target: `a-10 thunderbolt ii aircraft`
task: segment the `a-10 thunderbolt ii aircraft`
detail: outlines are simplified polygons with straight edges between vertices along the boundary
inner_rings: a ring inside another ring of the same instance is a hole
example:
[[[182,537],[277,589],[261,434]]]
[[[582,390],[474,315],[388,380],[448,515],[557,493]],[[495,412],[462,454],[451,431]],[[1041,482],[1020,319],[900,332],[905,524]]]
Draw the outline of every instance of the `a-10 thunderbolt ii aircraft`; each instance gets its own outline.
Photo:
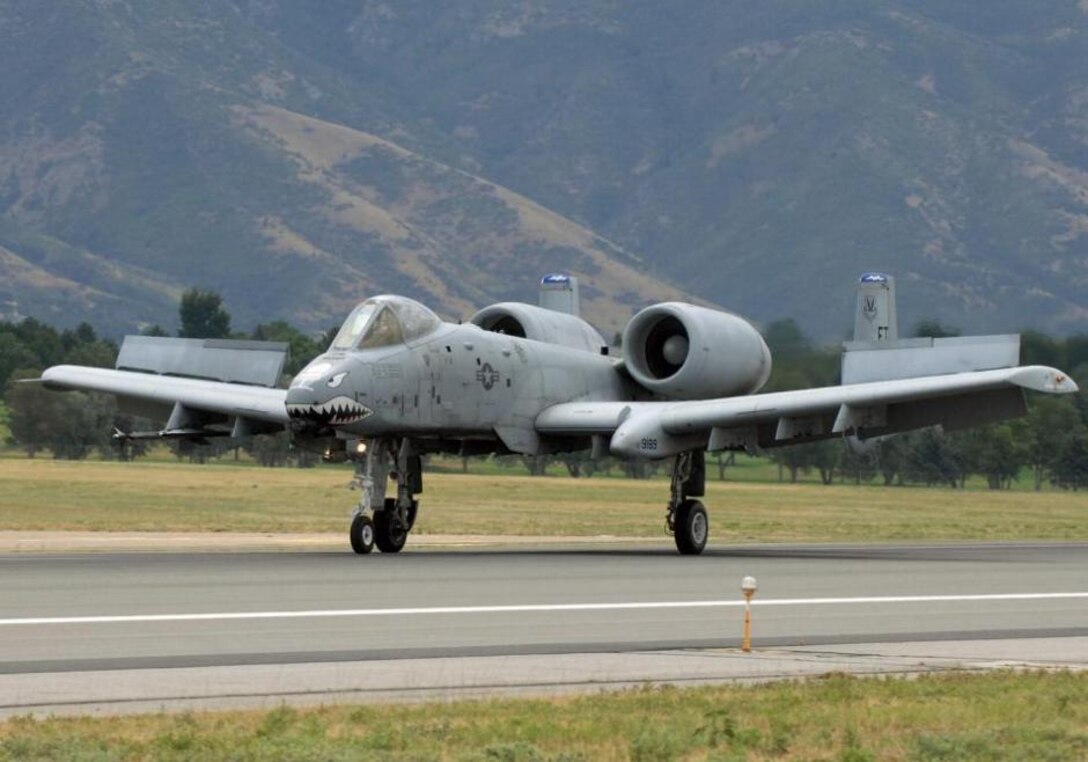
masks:
[[[601,335],[578,315],[577,280],[560,274],[542,279],[540,306],[505,302],[482,309],[465,324],[446,323],[419,302],[399,296],[375,296],[352,311],[329,347],[292,380],[288,389],[276,388],[287,348],[270,343],[127,337],[114,369],[56,365],[42,374],[46,387],[112,393],[126,411],[167,422],[160,431],[116,433],[119,438],[172,438],[201,441],[211,436],[239,437],[288,429],[296,446],[319,449],[329,461],[354,461],[361,495],[350,526],[350,543],[357,553],[401,551],[415,522],[422,485],[421,456],[430,453],[519,453],[528,455],[590,449],[596,455],[673,460],[666,524],[681,554],[700,554],[707,542],[709,526],[704,504],[704,452],[773,447],[834,437],[859,441],[927,426],[966,427],[1024,413],[1024,389],[1053,393],[1076,392],[1076,384],[1059,370],[1041,366],[1019,367],[1019,336],[897,339],[893,278],[870,272],[858,284],[854,341],[844,345],[841,386],[757,394],[771,373],[771,355],[758,330],[738,315],[679,302],[655,304],[637,313],[623,330],[621,356],[613,357]]]

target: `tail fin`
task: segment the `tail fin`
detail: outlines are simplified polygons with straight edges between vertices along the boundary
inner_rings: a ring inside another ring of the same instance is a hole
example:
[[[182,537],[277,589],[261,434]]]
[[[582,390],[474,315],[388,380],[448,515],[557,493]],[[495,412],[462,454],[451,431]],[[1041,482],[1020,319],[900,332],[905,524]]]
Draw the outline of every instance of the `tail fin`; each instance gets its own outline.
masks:
[[[577,278],[566,274],[558,273],[546,275],[540,281],[539,306],[553,311],[580,316],[579,290]]]
[[[896,341],[898,337],[894,278],[889,275],[875,272],[862,274],[857,285],[857,305],[853,341],[858,342],[869,342]]]

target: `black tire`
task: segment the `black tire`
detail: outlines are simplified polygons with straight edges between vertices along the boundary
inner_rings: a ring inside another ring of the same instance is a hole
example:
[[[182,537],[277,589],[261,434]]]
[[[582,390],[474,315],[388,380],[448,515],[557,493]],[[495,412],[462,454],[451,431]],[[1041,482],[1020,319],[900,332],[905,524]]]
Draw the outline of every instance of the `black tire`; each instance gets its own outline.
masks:
[[[709,522],[705,508],[701,501],[689,499],[682,502],[676,511],[674,522],[674,538],[678,551],[685,555],[697,555],[702,553],[707,543],[709,532]]]
[[[403,549],[407,539],[409,528],[396,518],[395,500],[387,497],[384,510],[375,512],[374,517],[375,543],[382,553],[396,553]]]
[[[373,551],[375,540],[375,528],[374,523],[370,517],[364,514],[356,514],[352,521],[349,533],[351,545],[354,552],[358,554],[367,554]]]

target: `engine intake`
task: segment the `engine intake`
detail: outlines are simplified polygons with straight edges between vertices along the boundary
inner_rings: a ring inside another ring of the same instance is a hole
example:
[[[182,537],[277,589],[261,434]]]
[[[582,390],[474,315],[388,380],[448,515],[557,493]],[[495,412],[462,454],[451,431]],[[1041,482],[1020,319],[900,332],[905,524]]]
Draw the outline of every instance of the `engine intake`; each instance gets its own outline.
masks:
[[[528,339],[599,353],[606,343],[599,333],[585,321],[574,315],[522,303],[508,302],[489,306],[479,311],[470,319],[471,323],[485,330]]]
[[[626,368],[634,380],[654,394],[673,399],[702,399],[754,393],[765,384],[771,372],[771,355],[761,336],[751,324],[739,316],[680,302],[668,302],[650,306],[637,313],[629,322],[623,333],[623,352]]]

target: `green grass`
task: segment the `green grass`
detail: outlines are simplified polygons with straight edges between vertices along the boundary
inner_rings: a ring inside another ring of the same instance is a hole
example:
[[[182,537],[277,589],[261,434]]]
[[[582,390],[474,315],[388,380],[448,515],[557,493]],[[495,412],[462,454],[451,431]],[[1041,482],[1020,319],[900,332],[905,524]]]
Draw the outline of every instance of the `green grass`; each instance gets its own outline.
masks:
[[[905,679],[863,679],[834,675],[811,681],[691,689],[651,688],[587,697],[534,700],[514,699],[406,705],[348,706],[301,710],[283,707],[268,711],[37,720],[22,718],[0,723],[0,760],[534,760],[1028,760],[1074,760],[1088,756],[1088,673],[996,673],[977,675],[951,674]]]
[[[12,530],[341,532],[359,493],[347,491],[351,468],[271,469],[222,463],[201,466],[167,462],[81,462],[0,458],[0,529]],[[854,486],[711,481],[705,501],[710,510],[713,535],[718,542],[773,541],[845,542],[934,540],[1088,540],[1088,497],[1085,493],[952,490],[946,488]],[[427,473],[417,532],[426,533],[661,537],[668,486],[665,478],[649,479],[527,477],[511,471],[500,473]]]

